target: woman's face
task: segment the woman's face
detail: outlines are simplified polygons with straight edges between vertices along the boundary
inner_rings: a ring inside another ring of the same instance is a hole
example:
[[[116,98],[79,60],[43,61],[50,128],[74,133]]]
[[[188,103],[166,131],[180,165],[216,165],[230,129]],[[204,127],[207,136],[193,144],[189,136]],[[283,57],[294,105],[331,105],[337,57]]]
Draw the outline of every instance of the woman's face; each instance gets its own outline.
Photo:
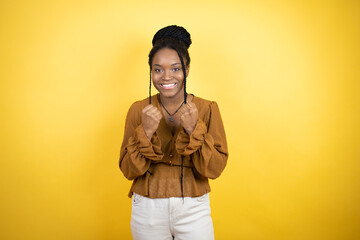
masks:
[[[152,62],[152,79],[154,86],[159,92],[162,96],[168,98],[172,98],[177,97],[184,94],[183,83],[184,76],[180,59],[176,51],[172,49],[167,48],[163,48],[158,51],[154,56]],[[186,75],[188,75],[189,69],[188,67],[186,70]]]

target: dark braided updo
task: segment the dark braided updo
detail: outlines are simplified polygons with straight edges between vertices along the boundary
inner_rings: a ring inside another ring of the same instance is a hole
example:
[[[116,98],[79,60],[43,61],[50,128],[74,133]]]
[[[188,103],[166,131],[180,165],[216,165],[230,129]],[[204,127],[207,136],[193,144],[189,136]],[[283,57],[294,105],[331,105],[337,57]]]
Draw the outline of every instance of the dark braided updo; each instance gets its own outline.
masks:
[[[186,69],[190,63],[190,57],[188,51],[188,49],[192,42],[189,34],[185,28],[176,25],[173,25],[162,28],[154,35],[152,42],[153,46],[149,54],[150,77],[149,96],[149,104],[151,104],[151,81],[152,61],[155,54],[161,49],[166,48],[172,49],[176,51],[181,61],[184,78],[183,80],[184,88],[184,103],[186,104],[187,97],[186,86]],[[184,63],[184,57],[186,61]]]

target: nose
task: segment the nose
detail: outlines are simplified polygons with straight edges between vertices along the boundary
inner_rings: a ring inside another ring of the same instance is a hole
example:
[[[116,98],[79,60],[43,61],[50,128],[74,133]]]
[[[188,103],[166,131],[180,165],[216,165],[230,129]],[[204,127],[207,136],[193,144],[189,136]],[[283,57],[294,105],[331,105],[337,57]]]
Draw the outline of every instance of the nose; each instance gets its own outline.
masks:
[[[170,80],[172,78],[172,74],[170,70],[165,70],[164,72],[163,79],[166,80]]]

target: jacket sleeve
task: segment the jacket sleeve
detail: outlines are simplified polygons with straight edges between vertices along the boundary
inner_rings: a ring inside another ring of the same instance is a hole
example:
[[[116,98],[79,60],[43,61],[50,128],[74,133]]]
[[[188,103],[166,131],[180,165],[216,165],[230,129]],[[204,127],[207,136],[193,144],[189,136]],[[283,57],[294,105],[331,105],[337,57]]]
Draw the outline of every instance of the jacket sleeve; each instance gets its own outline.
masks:
[[[227,145],[225,132],[219,110],[218,106],[216,102],[211,102],[209,106],[210,115],[208,125],[207,125],[199,118],[192,134],[189,136],[184,129],[181,130],[176,140],[175,146],[178,153],[185,156],[190,155],[192,158],[195,168],[202,176],[213,179],[219,177],[226,165],[228,157]]]
[[[143,129],[141,121],[141,108],[134,103],[130,108],[127,114],[124,133],[124,136],[120,152],[119,166],[124,175],[127,179],[132,180],[144,174],[149,168],[152,160],[157,161],[162,159],[163,155],[161,148],[161,144],[160,140],[155,132],[150,141],[147,137]]]

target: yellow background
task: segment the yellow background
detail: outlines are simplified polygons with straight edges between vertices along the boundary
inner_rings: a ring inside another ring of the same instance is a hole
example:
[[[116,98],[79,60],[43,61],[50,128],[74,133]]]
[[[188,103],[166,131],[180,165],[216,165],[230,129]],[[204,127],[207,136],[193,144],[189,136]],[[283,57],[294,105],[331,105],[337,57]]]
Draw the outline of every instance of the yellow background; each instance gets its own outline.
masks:
[[[126,113],[132,102],[148,97],[148,55],[153,34],[162,27],[172,24],[184,26],[191,33],[193,44],[189,49],[192,60],[188,82],[188,92],[218,102],[226,130],[230,155],[227,167],[221,177],[212,182],[211,203],[216,239],[305,239],[360,239],[360,82],[360,2],[355,0],[323,1],[189,1],[104,1],[96,0],[49,1],[1,0],[0,5],[0,91],[1,96],[0,239],[131,239],[129,226],[131,201],[127,196],[131,182],[125,179],[118,168],[118,160]]]

